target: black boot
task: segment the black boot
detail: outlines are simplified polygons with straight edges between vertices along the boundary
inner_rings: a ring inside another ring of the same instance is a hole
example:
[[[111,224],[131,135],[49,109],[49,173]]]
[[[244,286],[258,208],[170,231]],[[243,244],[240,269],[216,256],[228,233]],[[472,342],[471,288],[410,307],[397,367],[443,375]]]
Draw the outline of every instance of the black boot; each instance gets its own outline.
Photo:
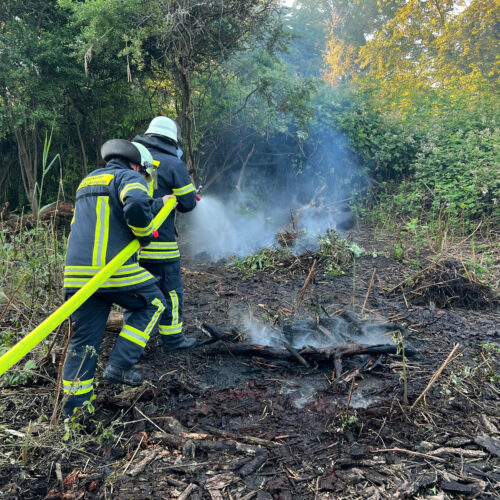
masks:
[[[162,335],[162,346],[164,351],[167,352],[180,349],[187,349],[193,347],[197,344],[197,340],[193,338],[186,338],[181,332],[180,334],[168,335]]]
[[[110,364],[108,364],[105,369],[102,376],[103,380],[110,383],[125,384],[131,386],[139,386],[143,383],[143,378],[140,373],[132,368],[128,369],[123,369]]]

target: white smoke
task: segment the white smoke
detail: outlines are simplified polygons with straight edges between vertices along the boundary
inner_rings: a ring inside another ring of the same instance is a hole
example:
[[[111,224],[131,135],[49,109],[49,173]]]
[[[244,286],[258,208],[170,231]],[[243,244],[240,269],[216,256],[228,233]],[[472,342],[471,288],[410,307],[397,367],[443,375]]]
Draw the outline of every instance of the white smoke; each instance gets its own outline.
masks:
[[[202,257],[206,260],[215,261],[229,257],[245,257],[265,247],[273,247],[277,245],[277,234],[285,230],[296,230],[297,236],[293,250],[298,253],[307,250],[315,250],[318,245],[318,237],[326,232],[327,228],[335,228],[338,221],[346,217],[344,212],[323,212],[313,209],[301,211],[298,204],[259,211],[248,207],[244,196],[236,193],[226,200],[209,195],[202,197],[195,210],[185,216],[188,228],[187,251],[192,256]],[[300,215],[294,225],[290,222],[292,214],[296,214],[299,209]]]
[[[188,225],[191,235],[189,247],[189,253],[194,256],[201,254],[214,261],[231,256],[246,256],[264,247],[272,245],[276,242],[276,235],[279,231],[284,219],[279,213],[275,213],[273,218],[263,212],[257,213],[251,211],[243,212],[246,206],[240,197],[234,196],[229,200],[224,202],[217,198],[209,195],[202,197],[195,210],[188,215]]]
[[[387,327],[380,326],[380,322],[374,321],[360,322],[361,332],[354,333],[348,322],[342,318],[335,317],[328,320],[328,328],[323,329],[329,331],[329,336],[315,329],[314,325],[307,321],[298,319],[291,325],[292,329],[285,333],[277,326],[273,327],[270,323],[263,322],[257,318],[251,310],[239,310],[235,309],[230,312],[232,322],[239,325],[245,336],[245,341],[251,344],[255,344],[278,348],[284,348],[286,343],[298,350],[306,347],[323,348],[349,343],[373,345],[386,345],[394,343],[391,333],[387,332]]]

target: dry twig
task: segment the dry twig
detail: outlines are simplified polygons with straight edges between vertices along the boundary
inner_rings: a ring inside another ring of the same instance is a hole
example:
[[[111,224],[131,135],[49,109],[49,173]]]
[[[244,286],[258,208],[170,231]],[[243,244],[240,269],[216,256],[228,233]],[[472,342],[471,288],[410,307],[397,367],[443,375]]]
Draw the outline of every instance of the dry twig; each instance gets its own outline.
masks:
[[[309,284],[312,278],[317,261],[315,258],[314,260],[307,277],[298,295],[296,303],[296,310],[302,301]]]
[[[58,369],[58,373],[56,385],[56,391],[54,407],[50,422],[50,426],[54,425],[56,421],[58,409],[58,402],[61,389],[61,382],[64,364],[72,336],[74,328],[74,324],[73,322],[68,330],[66,341],[64,345],[63,353],[62,353]]]
[[[196,484],[192,483],[187,486],[187,487],[177,498],[177,500],[186,500],[191,494],[194,490],[198,488],[198,487]]]
[[[365,309],[369,294],[373,284],[375,275],[377,270],[378,269],[374,268],[372,274],[368,289],[362,306],[361,313],[362,315],[364,311],[364,309]]]
[[[435,373],[430,380],[427,386],[424,390],[415,401],[410,408],[411,412],[417,404],[427,393],[434,384],[446,366],[451,360],[458,349],[460,344],[456,343],[454,347],[450,353],[447,358],[440,367]]]
[[[447,463],[444,459],[430,455],[401,448],[395,447],[396,448],[384,449],[379,449],[371,450],[372,453],[387,452],[396,452],[403,453],[421,458],[433,460],[442,463]]]

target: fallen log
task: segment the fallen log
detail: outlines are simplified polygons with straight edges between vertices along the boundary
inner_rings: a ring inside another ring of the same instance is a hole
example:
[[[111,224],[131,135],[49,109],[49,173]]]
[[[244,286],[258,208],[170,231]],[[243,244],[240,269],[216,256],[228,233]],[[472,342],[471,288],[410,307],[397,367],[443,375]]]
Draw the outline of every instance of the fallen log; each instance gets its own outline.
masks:
[[[121,331],[124,321],[124,317],[123,312],[119,311],[112,310],[109,315],[107,321],[105,329],[108,331],[115,332],[117,333]]]
[[[373,354],[371,355],[386,354],[398,354],[398,349],[396,345],[373,345],[348,343],[324,348],[307,347],[297,351],[301,357],[310,357],[316,360],[333,359],[335,364],[336,377],[341,376],[342,366],[342,358],[356,355]],[[277,358],[298,359],[295,355],[286,350],[263,345],[242,343],[234,344],[226,343],[223,345],[219,342],[213,346],[204,350],[205,354],[216,354],[229,351],[232,355],[241,355],[256,356],[270,358]],[[409,347],[405,349],[405,355],[411,357],[417,354],[415,350]]]

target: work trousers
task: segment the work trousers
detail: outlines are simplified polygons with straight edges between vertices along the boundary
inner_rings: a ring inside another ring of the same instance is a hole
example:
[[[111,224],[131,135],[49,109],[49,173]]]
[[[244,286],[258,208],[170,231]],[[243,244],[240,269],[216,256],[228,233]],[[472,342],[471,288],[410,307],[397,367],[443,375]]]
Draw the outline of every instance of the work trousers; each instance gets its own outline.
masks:
[[[150,284],[137,289],[125,291],[97,292],[72,314],[71,320],[75,325],[65,362],[63,376],[63,388],[67,397],[64,407],[64,414],[72,414],[74,407],[79,407],[93,398],[94,376],[100,346],[103,338],[105,327],[109,313],[113,304],[118,304],[124,308],[124,325],[116,341],[109,358],[109,363],[122,369],[130,369],[139,359],[165,308],[165,299],[156,284]]]
[[[159,323],[159,332],[163,341],[167,344],[176,340],[182,336],[183,318],[183,285],[181,275],[181,263],[179,259],[175,262],[159,263],[149,263],[141,261],[140,265],[160,280],[156,283],[165,297],[166,307]]]

